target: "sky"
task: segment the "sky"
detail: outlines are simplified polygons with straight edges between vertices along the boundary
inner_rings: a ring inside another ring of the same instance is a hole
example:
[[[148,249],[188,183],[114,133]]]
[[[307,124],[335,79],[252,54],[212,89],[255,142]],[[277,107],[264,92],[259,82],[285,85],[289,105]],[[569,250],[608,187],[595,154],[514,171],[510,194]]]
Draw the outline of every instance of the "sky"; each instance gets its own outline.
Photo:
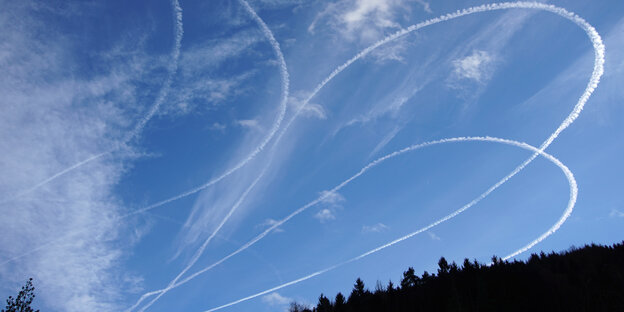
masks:
[[[487,263],[492,256],[524,260],[533,252],[563,251],[575,245],[620,243],[624,238],[623,178],[624,132],[624,1],[555,0],[497,5],[492,1],[358,0],[313,1],[309,0],[1,1],[0,19],[0,213],[0,297],[12,296],[29,277],[34,278],[37,307],[45,311],[286,311],[291,301],[313,305],[321,293],[333,297],[338,291],[348,294],[358,276],[373,290],[377,282],[398,282],[404,269],[435,272],[439,257],[460,263],[465,257]]]

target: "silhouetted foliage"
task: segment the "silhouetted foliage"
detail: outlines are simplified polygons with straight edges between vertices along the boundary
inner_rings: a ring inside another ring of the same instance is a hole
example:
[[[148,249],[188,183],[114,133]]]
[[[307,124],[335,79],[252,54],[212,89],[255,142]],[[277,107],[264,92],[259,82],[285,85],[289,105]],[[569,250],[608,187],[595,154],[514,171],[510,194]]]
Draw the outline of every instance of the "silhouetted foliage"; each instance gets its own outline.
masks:
[[[7,300],[6,299],[7,304],[5,308],[0,311],[4,312],[39,312],[39,310],[32,309],[31,305],[35,297],[34,290],[35,289],[32,283],[32,279],[31,277],[21,289],[16,298],[9,296]]]
[[[295,303],[297,302],[293,302],[290,304],[289,311],[290,312],[313,312],[309,308],[301,304]]]
[[[415,274],[415,270],[411,267],[409,267],[408,270],[403,273],[403,279],[401,280],[401,284],[400,284],[402,289],[405,289],[417,286],[418,284],[419,279]]]
[[[494,256],[491,264],[485,265],[465,259],[460,267],[453,261],[450,265],[444,257],[438,263],[438,275],[432,275],[425,271],[420,278],[411,267],[405,271],[399,287],[395,288],[391,280],[385,290],[378,281],[374,294],[367,290],[362,280],[358,278],[347,301],[340,292],[333,303],[322,294],[316,307],[310,311],[315,312],[423,311],[624,311],[624,242],[610,246],[599,246],[593,244],[580,249],[572,248],[562,253],[534,254],[526,261],[506,261]],[[307,311],[290,309],[291,312]]]

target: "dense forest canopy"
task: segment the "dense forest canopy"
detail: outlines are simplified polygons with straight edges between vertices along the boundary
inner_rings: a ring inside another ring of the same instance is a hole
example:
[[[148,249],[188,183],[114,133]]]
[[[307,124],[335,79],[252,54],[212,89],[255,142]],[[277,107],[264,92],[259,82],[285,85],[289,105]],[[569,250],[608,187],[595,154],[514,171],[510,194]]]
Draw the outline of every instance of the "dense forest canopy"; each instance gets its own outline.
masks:
[[[296,303],[291,303],[290,312],[297,312],[439,311],[624,311],[624,242],[610,246],[589,245],[579,249],[573,247],[564,253],[534,254],[526,261],[504,261],[494,256],[488,265],[465,259],[461,265],[450,263],[443,257],[438,262],[439,267],[436,273],[423,272],[419,277],[411,267],[404,272],[400,284],[395,286],[391,281],[384,288],[379,281],[373,291],[367,289],[361,279],[357,279],[347,299],[342,293],[338,293],[333,301],[321,293],[316,307],[309,307]]]

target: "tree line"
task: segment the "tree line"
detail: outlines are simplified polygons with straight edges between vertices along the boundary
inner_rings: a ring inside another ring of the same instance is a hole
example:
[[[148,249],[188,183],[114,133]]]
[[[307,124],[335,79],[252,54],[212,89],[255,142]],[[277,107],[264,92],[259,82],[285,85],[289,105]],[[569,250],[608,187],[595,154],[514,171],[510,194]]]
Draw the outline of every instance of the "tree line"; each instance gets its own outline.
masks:
[[[525,261],[504,261],[495,256],[490,264],[483,264],[465,259],[460,266],[454,262],[449,264],[443,256],[439,261],[437,273],[425,272],[419,276],[415,274],[415,270],[411,267],[404,272],[399,285],[394,285],[391,280],[385,287],[378,281],[373,291],[366,288],[364,282],[358,277],[348,297],[339,292],[332,300],[321,293],[316,307],[308,307],[295,302],[291,303],[289,312],[308,312],[429,311],[624,311],[624,242],[609,246],[587,245],[582,248],[571,248],[563,253],[533,254]]]

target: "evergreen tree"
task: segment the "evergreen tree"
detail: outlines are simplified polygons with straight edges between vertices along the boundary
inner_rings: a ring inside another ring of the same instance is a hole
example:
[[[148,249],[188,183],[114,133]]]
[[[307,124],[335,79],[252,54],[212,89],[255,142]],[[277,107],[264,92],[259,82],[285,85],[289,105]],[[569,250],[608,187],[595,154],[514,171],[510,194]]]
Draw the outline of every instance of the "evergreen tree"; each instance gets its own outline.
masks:
[[[400,284],[401,285],[401,289],[405,289],[412,288],[416,286],[417,286],[419,278],[415,275],[415,270],[411,267],[409,267],[408,270],[403,273],[403,277]]]
[[[332,310],[332,308],[330,300],[322,294],[321,294],[319,298],[318,303],[316,308],[316,312],[331,312]]]
[[[438,263],[439,268],[438,271],[438,276],[441,276],[446,274],[449,273],[450,269],[450,268],[447,261],[444,257],[441,257]]]
[[[346,301],[345,297],[343,296],[341,292],[337,292],[339,293],[336,295],[334,304],[335,310],[336,312],[340,312],[345,311]]]
[[[359,298],[363,297],[366,293],[366,291],[364,283],[359,277],[355,282],[354,287],[350,296],[350,298],[352,297]]]

